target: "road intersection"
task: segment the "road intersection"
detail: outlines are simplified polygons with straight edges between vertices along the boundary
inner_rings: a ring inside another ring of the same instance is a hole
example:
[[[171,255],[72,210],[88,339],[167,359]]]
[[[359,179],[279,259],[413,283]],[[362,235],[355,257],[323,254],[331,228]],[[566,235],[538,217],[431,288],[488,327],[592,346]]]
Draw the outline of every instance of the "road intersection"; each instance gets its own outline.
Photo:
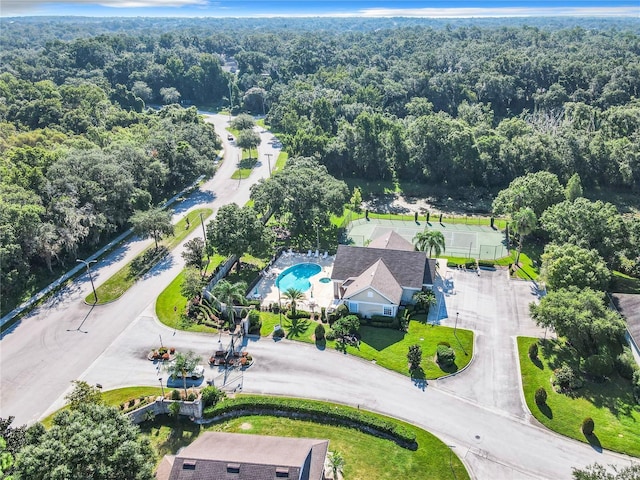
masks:
[[[571,479],[571,467],[583,467],[593,462],[629,465],[631,458],[608,452],[597,452],[588,445],[551,433],[531,418],[522,399],[514,339],[516,334],[535,335],[541,333],[529,320],[527,304],[534,299],[528,283],[509,280],[504,272],[484,272],[480,275],[449,271],[456,289],[444,299],[444,311],[449,320],[459,313],[459,327],[476,331],[476,358],[462,374],[418,387],[408,378],[362,360],[333,351],[321,351],[310,345],[284,340],[277,342],[267,338],[245,340],[256,363],[244,372],[226,379],[243,391],[315,398],[354,405],[397,417],[429,430],[454,448],[454,453],[464,461],[474,479]],[[155,298],[183,268],[180,246],[118,300],[108,305],[93,307],[81,302],[91,288],[85,274],[7,331],[0,342],[1,378],[0,417],[16,416],[16,425],[33,422],[61,406],[72,380],[81,379],[107,389],[132,385],[158,386],[158,378],[167,376],[145,357],[161,336],[165,345],[193,351],[207,359],[222,337],[171,330],[155,319]],[[208,206],[215,210],[229,202],[243,204],[248,200],[250,184],[268,176],[267,161],[258,164],[247,181],[230,180],[239,154],[226,140],[227,116],[208,116],[225,143],[225,159],[214,178],[205,184],[196,199],[182,202],[176,215],[183,215],[188,209]],[[111,254],[92,269],[98,285],[150,243],[133,240]],[[259,159],[271,152],[274,163],[278,152],[267,142],[272,135],[264,132]],[[221,382],[224,372],[211,368],[205,377]],[[184,241],[199,234],[198,230]]]

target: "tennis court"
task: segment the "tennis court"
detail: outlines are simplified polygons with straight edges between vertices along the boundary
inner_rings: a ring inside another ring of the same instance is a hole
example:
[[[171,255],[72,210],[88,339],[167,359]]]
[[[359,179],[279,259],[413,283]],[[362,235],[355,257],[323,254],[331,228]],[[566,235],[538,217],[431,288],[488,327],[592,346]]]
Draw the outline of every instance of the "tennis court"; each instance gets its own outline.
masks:
[[[426,228],[441,231],[445,239],[445,253],[449,256],[476,258],[484,260],[494,260],[508,255],[504,232],[486,225],[457,224],[433,222],[421,222],[381,219],[360,219],[350,223],[347,228],[348,242],[357,246],[366,246],[370,241],[383,235],[393,230],[407,240],[412,243],[415,235]]]

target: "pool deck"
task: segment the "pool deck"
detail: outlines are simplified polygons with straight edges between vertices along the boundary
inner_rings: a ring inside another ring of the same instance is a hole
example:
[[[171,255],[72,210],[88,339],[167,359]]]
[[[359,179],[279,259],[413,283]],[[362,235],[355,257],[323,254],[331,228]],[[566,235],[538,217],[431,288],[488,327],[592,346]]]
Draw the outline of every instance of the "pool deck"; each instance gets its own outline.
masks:
[[[311,263],[318,264],[322,269],[319,273],[309,278],[312,287],[305,292],[305,299],[299,302],[299,308],[311,311],[311,304],[315,303],[314,311],[319,312],[321,307],[329,307],[334,303],[333,292],[333,282],[323,283],[319,281],[321,278],[330,277],[332,272],[335,256],[328,255],[325,259],[323,252],[316,258],[315,253],[310,256],[306,253],[283,252],[269,269],[265,273],[254,289],[248,299],[260,299],[263,306],[273,303],[279,303],[279,293],[275,283],[278,275],[291,266],[304,263]],[[287,300],[280,293],[282,305]]]

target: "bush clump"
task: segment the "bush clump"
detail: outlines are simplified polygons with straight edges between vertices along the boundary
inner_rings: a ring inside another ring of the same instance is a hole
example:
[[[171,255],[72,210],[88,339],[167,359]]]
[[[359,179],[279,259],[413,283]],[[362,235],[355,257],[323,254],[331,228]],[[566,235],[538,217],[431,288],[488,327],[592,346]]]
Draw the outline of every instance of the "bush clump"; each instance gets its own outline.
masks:
[[[541,387],[536,390],[535,395],[535,401],[538,406],[541,406],[546,404],[547,397],[547,393],[545,389]]]
[[[553,385],[557,387],[559,391],[564,392],[568,392],[578,388],[582,385],[581,381],[577,378],[572,368],[569,365],[565,364],[559,368],[554,371]]]
[[[171,394],[171,399],[174,400],[179,400],[181,399],[181,395],[179,390],[175,389],[174,389]]]
[[[628,347],[625,347],[622,353],[617,356],[614,363],[616,369],[620,376],[631,381],[637,368],[635,360],[631,351]]]
[[[437,357],[437,363],[442,366],[450,366],[454,364],[456,356],[455,352],[452,348],[445,345],[438,345],[436,353]]]
[[[582,429],[583,434],[586,436],[590,436],[593,434],[595,426],[594,423],[593,419],[590,417],[588,417],[583,420],[581,429]]]
[[[632,377],[632,384],[633,394],[637,403],[640,404],[640,369],[636,369]]]
[[[315,341],[317,342],[321,342],[325,340],[325,328],[322,324],[318,324],[315,329]]]
[[[262,414],[281,415],[285,416],[304,415],[317,418],[325,423],[337,425],[355,426],[364,430],[374,430],[369,433],[379,432],[394,439],[397,443],[405,448],[416,449],[416,434],[408,428],[385,419],[377,415],[347,407],[335,405],[331,405],[316,401],[287,398],[278,398],[247,395],[231,399],[227,398],[215,406],[206,408],[203,413],[204,418],[211,418],[226,413],[236,411],[258,412]]]
[[[537,341],[536,343],[532,343],[529,347],[528,354],[530,359],[533,360],[537,360],[538,358],[538,351],[539,353]]]
[[[248,315],[249,323],[249,334],[259,334],[262,324],[260,317],[260,311],[256,309],[251,309]]]
[[[614,372],[614,363],[612,357],[607,353],[602,353],[589,356],[583,361],[582,366],[586,372],[600,379],[608,377]]]

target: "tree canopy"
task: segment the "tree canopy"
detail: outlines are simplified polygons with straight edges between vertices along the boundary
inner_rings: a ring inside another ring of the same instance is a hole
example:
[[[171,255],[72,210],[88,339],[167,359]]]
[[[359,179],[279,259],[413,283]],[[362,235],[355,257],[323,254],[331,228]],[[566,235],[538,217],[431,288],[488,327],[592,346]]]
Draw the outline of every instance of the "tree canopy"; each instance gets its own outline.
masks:
[[[559,289],[574,286],[580,289],[589,287],[594,290],[602,291],[606,289],[611,278],[611,273],[602,257],[594,250],[590,250],[570,244],[557,245],[548,243],[542,255],[541,276],[549,289]]]

